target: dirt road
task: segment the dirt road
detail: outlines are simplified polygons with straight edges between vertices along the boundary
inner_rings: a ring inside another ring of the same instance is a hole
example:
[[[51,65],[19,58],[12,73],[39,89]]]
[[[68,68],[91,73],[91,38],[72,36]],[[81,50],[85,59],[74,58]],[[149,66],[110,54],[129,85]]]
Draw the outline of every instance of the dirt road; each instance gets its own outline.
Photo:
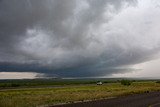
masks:
[[[149,93],[139,94],[126,96],[117,98],[103,100],[93,101],[87,102],[77,103],[62,105],[50,106],[53,107],[160,107],[160,92],[151,92]]]

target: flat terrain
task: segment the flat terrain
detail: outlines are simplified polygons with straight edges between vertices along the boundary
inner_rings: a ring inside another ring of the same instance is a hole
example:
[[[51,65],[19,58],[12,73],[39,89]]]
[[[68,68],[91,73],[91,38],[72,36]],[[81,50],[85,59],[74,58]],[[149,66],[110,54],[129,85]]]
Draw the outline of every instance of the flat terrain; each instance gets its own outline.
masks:
[[[147,93],[141,94],[131,95],[123,97],[116,98],[103,100],[93,101],[79,103],[69,104],[64,105],[50,106],[53,107],[160,107],[160,92],[150,92],[152,93]]]
[[[119,81],[112,83],[107,83],[107,82],[102,85],[96,85],[96,82],[81,81],[69,81],[65,80],[61,81],[51,81],[43,80],[45,81],[40,80],[40,81],[35,80],[31,81],[25,81],[11,81],[7,82],[3,81],[1,82],[0,97],[0,107],[46,107],[55,105],[60,104],[69,104],[77,102],[95,101],[96,102],[100,100],[102,101],[101,103],[103,104],[103,100],[101,99],[107,99],[115,97],[122,99],[125,99],[120,97],[125,96],[139,94],[157,91],[160,91],[160,84],[155,81],[133,81],[131,85],[130,86],[126,86],[122,85]],[[153,102],[154,104],[156,103],[155,107],[156,105],[157,107],[157,102]],[[144,97],[140,97],[140,99],[144,99]],[[126,100],[126,102],[130,102],[127,99]],[[149,102],[147,99],[145,100]],[[113,102],[114,104],[114,99]]]

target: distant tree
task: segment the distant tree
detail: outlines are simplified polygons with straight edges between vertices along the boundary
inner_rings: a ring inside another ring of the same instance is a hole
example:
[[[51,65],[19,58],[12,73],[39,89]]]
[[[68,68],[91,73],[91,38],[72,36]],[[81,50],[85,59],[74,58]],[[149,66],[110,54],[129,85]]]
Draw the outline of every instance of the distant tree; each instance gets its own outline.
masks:
[[[160,83],[160,81],[156,81],[156,83]]]
[[[12,82],[11,87],[19,87],[20,85],[21,84],[13,83]]]
[[[131,85],[131,81],[129,80],[121,80],[121,84],[127,86]]]

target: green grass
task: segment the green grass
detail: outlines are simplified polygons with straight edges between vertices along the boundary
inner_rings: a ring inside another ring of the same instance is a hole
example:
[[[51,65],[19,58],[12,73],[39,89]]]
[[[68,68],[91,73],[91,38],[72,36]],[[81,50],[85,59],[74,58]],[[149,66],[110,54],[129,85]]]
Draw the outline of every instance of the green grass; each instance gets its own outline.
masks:
[[[107,83],[100,86],[94,85],[76,85],[53,88],[46,88],[48,87],[42,88],[26,88],[8,89],[4,89],[0,90],[0,107],[35,107],[45,105],[49,105],[63,103],[69,103],[77,101],[93,100],[97,99],[114,97],[131,94],[148,92],[149,91],[159,91],[160,89],[160,84],[155,82],[133,82],[132,85],[128,86],[121,85],[120,83]]]

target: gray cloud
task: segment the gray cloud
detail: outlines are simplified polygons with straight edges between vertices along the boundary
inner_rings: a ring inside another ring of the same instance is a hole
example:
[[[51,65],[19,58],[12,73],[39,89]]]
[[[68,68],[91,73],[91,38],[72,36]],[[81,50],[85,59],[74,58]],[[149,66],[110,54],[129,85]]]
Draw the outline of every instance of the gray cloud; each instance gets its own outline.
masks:
[[[11,1],[7,0],[1,0],[0,3],[0,71],[36,72],[41,73],[63,76],[64,77],[83,76],[81,77],[90,76],[100,76],[109,75],[115,73],[122,73],[129,72],[134,70],[133,65],[154,59],[159,52],[160,48],[159,47],[160,39],[158,31],[160,27],[159,19],[160,17],[160,10],[158,6],[159,2],[148,0],[145,1],[141,0],[100,0],[69,0],[71,1],[63,0],[20,0],[22,1],[14,0]]]

